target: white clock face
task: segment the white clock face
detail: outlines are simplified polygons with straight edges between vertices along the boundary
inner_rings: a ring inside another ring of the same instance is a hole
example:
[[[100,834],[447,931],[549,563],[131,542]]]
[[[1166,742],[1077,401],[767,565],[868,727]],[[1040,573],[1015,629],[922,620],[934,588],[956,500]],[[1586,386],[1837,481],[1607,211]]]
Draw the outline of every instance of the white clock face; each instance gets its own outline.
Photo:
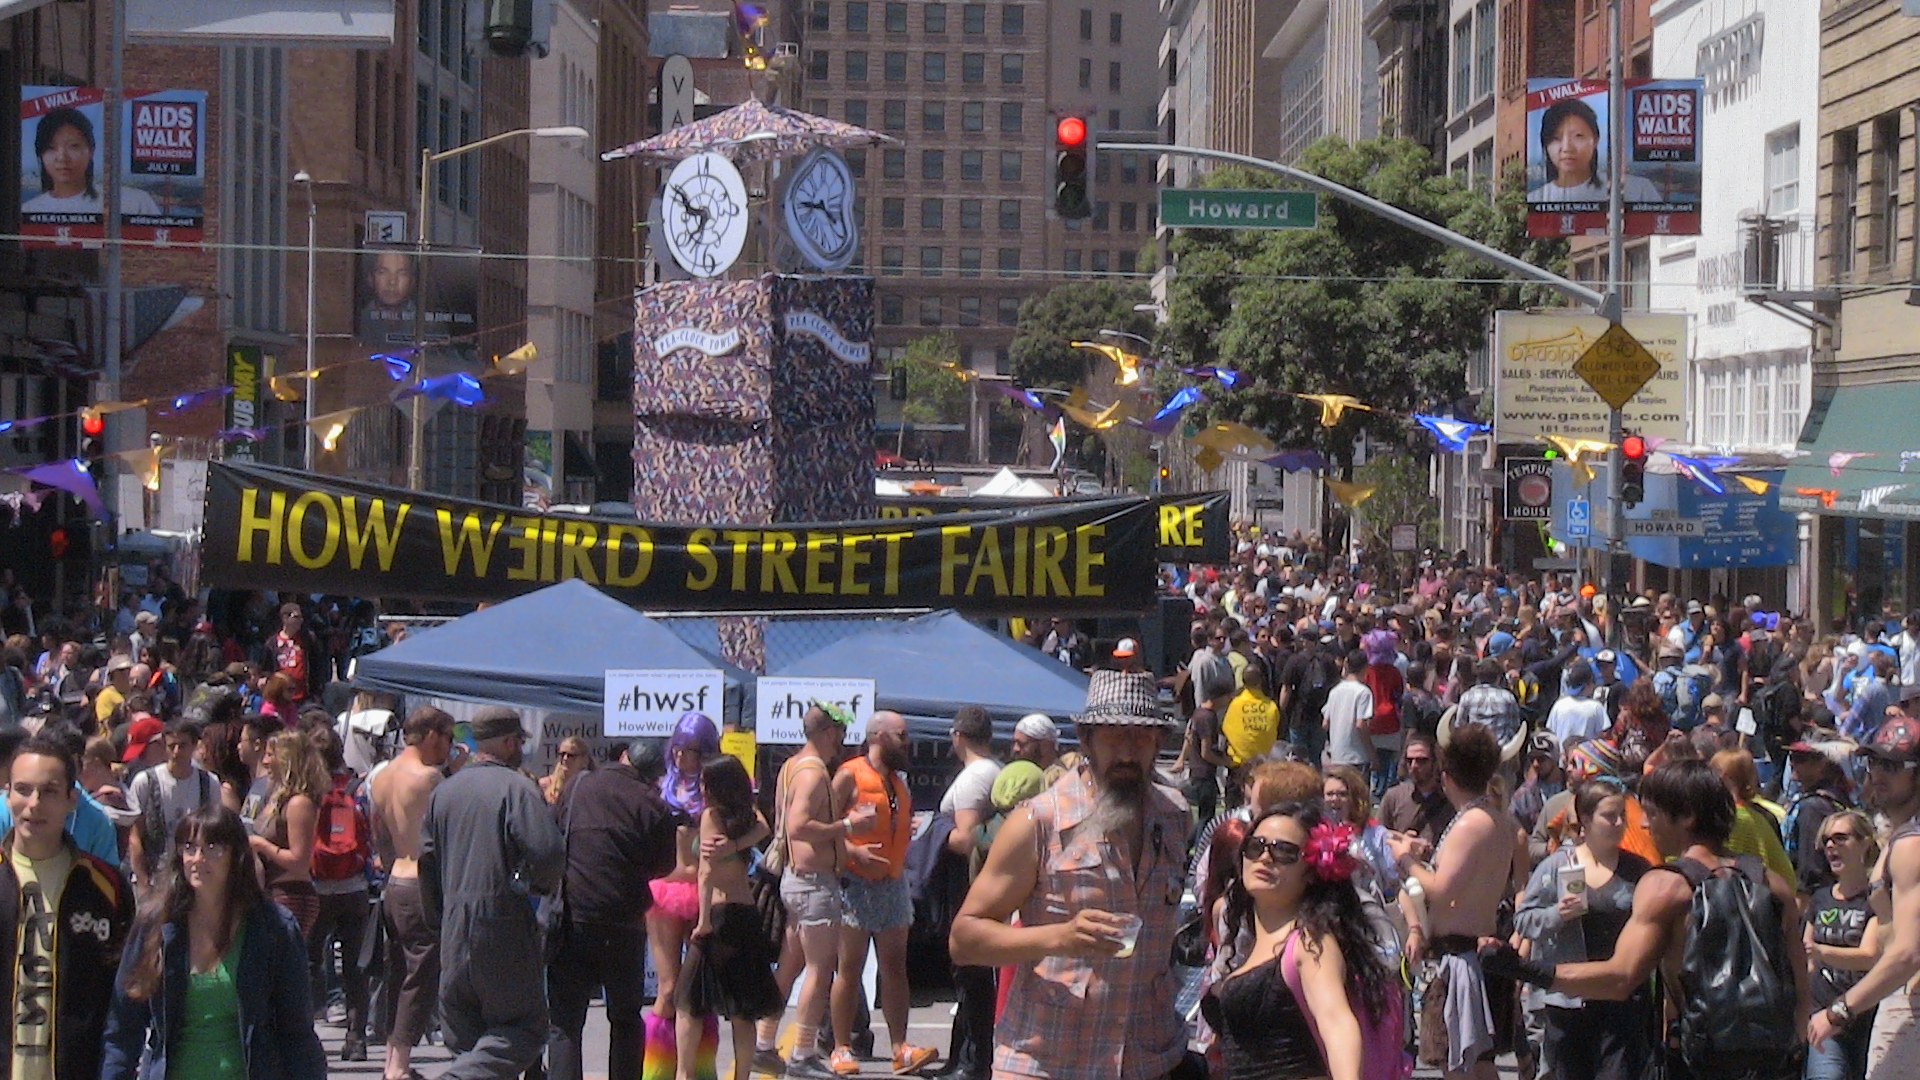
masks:
[[[823,271],[839,271],[852,262],[859,240],[853,211],[855,196],[853,177],[841,154],[821,146],[812,151],[795,166],[786,189],[783,209],[787,231],[794,245],[809,264]]]
[[[661,227],[668,251],[682,268],[695,277],[716,277],[730,268],[743,250],[750,213],[744,183],[733,163],[717,153],[706,152],[682,160],[670,173],[661,194]]]

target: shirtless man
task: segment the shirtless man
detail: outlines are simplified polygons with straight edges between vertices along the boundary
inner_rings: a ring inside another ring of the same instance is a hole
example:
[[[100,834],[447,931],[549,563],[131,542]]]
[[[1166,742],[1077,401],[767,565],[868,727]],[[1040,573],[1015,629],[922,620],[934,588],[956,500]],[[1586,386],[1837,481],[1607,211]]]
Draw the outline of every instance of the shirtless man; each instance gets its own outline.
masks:
[[[411,1050],[431,1025],[439,1003],[439,937],[428,928],[419,879],[418,859],[422,827],[432,792],[444,777],[441,771],[452,751],[454,723],[450,714],[428,705],[414,708],[402,727],[406,748],[374,776],[371,783],[374,842],[379,859],[389,870],[382,904],[390,946],[387,982],[393,1015],[387,1042],[385,1080],[407,1080],[412,1074]]]
[[[837,965],[844,904],[839,878],[846,836],[866,828],[876,816],[872,805],[855,806],[843,814],[833,806],[831,779],[842,750],[850,717],[838,709],[814,701],[802,721],[807,743],[781,770],[785,797],[781,813],[788,854],[779,892],[803,954],[805,983],[797,1006],[795,1047],[785,1075],[802,1080],[839,1080],[817,1049],[816,1040],[829,1003],[830,981]]]
[[[1890,1080],[1897,1075],[1906,1075],[1920,1057],[1920,721],[1905,716],[1888,718],[1861,754],[1869,755],[1864,792],[1867,803],[1886,815],[1891,829],[1868,893],[1881,933],[1880,954],[1872,969],[1825,1011],[1815,1015],[1807,1028],[1809,1041],[1817,1047],[1878,1004],[1868,1049],[1868,1080]]]
[[[1511,979],[1484,978],[1484,992],[1494,1021],[1490,1031],[1477,1017],[1446,1015],[1462,1007],[1458,996],[1447,993],[1452,980],[1483,978],[1473,959],[1481,938],[1495,935],[1499,901],[1523,889],[1528,868],[1517,822],[1489,795],[1488,788],[1501,763],[1502,748],[1490,728],[1478,723],[1460,726],[1440,756],[1441,785],[1456,813],[1432,853],[1432,866],[1422,860],[1426,845],[1416,838],[1390,832],[1386,836],[1406,880],[1419,882],[1425,897],[1425,921],[1409,931],[1408,952],[1418,960],[1424,953],[1429,986],[1423,995],[1420,1055],[1424,1064],[1442,1067],[1449,1078],[1495,1079],[1494,1056],[1513,1049],[1514,984]]]
[[[1488,938],[1480,955],[1487,972],[1513,976],[1565,995],[1621,1002],[1643,989],[1658,964],[1670,1005],[1694,992],[1682,970],[1695,891],[1681,863],[1668,862],[1643,875],[1634,891],[1631,916],[1609,960],[1555,965],[1521,959],[1511,946]],[[1695,760],[1665,764],[1648,773],[1639,790],[1649,832],[1662,855],[1697,863],[1708,872],[1720,873],[1735,867],[1736,861],[1724,851],[1736,817],[1733,798],[1707,763]],[[1801,1059],[1779,1047],[1743,1051],[1715,1047],[1706,1062],[1685,1060],[1677,1048],[1669,1060],[1671,1075],[1701,1080],[1796,1080],[1801,1074]],[[1771,931],[1777,943],[1768,947],[1785,955],[1795,987],[1794,1016],[1778,1024],[1784,1035],[1806,1029],[1811,997],[1802,936],[1786,923],[1798,917],[1793,883],[1755,863],[1751,869],[1764,875],[1778,917]],[[1768,1029],[1775,1021],[1766,1017],[1740,1019],[1716,1015],[1714,1029]],[[1870,1001],[1856,991],[1848,995]]]

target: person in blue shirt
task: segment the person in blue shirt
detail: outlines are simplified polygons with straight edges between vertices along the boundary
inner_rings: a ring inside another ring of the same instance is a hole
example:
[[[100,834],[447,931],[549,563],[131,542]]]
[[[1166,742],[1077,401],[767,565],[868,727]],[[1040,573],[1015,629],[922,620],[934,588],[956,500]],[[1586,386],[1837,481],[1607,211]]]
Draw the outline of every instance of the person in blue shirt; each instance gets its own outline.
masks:
[[[105,809],[83,789],[76,778],[74,786],[80,798],[67,820],[65,828],[79,848],[116,868],[121,864],[118,833]],[[13,757],[28,736],[23,729],[0,732],[0,760],[10,765]],[[10,832],[14,824],[12,810],[4,800],[0,800],[0,837]],[[46,733],[70,744],[78,739],[84,750],[84,740],[64,724]],[[75,751],[72,758],[77,762],[81,755]]]

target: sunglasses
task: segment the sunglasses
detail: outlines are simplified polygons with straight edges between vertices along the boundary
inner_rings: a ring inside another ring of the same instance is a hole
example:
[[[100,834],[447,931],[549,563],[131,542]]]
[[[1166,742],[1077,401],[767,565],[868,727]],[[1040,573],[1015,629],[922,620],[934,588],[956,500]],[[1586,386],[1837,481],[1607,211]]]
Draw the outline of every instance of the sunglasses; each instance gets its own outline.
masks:
[[[1301,845],[1282,840],[1273,840],[1257,836],[1252,836],[1245,839],[1242,846],[1242,857],[1244,861],[1255,862],[1270,860],[1279,865],[1291,865],[1299,862],[1303,853]]]
[[[1860,841],[1864,838],[1849,831],[1832,833],[1822,838],[1821,845],[1825,846],[1843,843]]]

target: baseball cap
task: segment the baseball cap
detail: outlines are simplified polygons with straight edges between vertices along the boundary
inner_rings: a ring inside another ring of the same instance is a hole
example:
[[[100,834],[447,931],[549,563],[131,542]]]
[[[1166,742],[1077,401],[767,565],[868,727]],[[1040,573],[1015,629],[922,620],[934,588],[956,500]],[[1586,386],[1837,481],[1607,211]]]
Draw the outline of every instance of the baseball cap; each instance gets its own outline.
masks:
[[[1701,602],[1696,599],[1692,599],[1687,602],[1685,610],[1687,614],[1704,613],[1704,607]]]
[[[159,618],[154,612],[143,610],[136,614],[135,619],[136,624],[157,624]]]
[[[132,659],[124,654],[116,654],[109,659],[105,669],[110,673],[125,670],[130,670],[133,665]]]
[[[142,715],[130,724],[127,731],[127,746],[122,759],[123,763],[132,763],[140,758],[153,740],[160,737],[164,731],[164,723],[151,715]]]
[[[1801,739],[1787,746],[1788,753],[1823,757],[1838,766],[1844,766],[1857,750],[1856,746],[1850,741],[1834,736],[1829,738]]]
[[[1558,741],[1550,732],[1536,731],[1528,739],[1527,750],[1529,758],[1538,757],[1556,761],[1559,757],[1561,751]]]
[[[1021,718],[1014,727],[1014,732],[1027,737],[1047,741],[1058,741],[1058,728],[1054,721],[1043,713],[1032,713]]]
[[[1607,664],[1611,665],[1617,663],[1617,654],[1612,649],[1604,649],[1595,654],[1595,662],[1599,664]]]
[[[1920,720],[1906,716],[1889,717],[1880,727],[1869,744],[1859,748],[1856,753],[1870,756],[1879,760],[1900,763],[1912,763],[1920,760]]]
[[[1138,651],[1138,643],[1134,638],[1120,638],[1114,647],[1112,655],[1116,657],[1134,657]]]

